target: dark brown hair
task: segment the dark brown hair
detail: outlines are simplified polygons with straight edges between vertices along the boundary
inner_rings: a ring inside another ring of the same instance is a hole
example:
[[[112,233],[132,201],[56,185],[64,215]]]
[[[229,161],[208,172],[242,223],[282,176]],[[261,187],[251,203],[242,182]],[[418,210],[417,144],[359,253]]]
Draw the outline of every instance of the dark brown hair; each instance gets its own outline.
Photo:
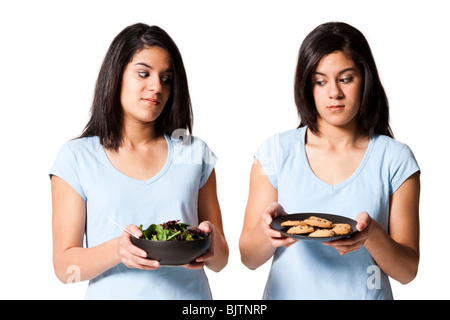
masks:
[[[312,90],[312,75],[321,59],[325,56],[334,52],[340,51],[346,54],[359,66],[363,78],[361,106],[356,116],[359,132],[370,137],[377,134],[381,134],[393,137],[389,122],[389,107],[387,98],[379,77],[376,65],[367,40],[359,30],[345,23],[339,22],[330,22],[317,26],[304,40],[299,51],[294,87],[295,100],[300,120],[299,128],[307,125],[314,133],[318,133],[317,122],[317,113]]]
[[[170,96],[162,112],[156,121],[156,129],[165,134],[171,135],[175,129],[187,129],[191,134],[193,123],[193,117],[186,73],[180,52],[171,37],[163,30],[156,26],[150,26],[141,23],[137,23],[126,28],[117,35],[112,42],[107,52],[98,75],[91,112],[91,116],[83,132],[81,137],[98,136],[103,146],[109,149],[118,150],[122,142],[123,112],[120,98],[123,74],[126,66],[133,58],[136,53],[146,48],[155,46],[160,47],[167,51],[171,58],[173,73],[173,78]]]

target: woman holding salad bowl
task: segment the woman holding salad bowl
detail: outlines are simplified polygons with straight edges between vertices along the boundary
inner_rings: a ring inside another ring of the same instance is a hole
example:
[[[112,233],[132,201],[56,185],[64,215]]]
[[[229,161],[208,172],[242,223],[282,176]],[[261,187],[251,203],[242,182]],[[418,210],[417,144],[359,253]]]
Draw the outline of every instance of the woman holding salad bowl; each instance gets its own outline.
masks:
[[[218,273],[228,262],[228,246],[224,236],[221,214],[216,192],[214,166],[216,158],[204,141],[185,133],[192,131],[192,113],[185,71],[178,48],[168,34],[158,27],[136,24],[126,28],[113,40],[105,58],[98,77],[90,119],[81,137],[71,140],[63,146],[50,172],[52,188],[54,255],[54,265],[57,278],[66,283],[70,277],[68,270],[79,270],[79,280],[90,280],[86,295],[88,299],[212,299],[204,266]],[[147,258],[147,252],[132,244],[129,233],[125,231],[118,237],[118,227],[108,221],[108,216],[127,228],[129,232],[140,237],[142,233],[138,226],[178,219],[211,235],[210,249],[194,261],[181,267],[162,267],[158,261]],[[86,234],[86,248],[82,245]]]

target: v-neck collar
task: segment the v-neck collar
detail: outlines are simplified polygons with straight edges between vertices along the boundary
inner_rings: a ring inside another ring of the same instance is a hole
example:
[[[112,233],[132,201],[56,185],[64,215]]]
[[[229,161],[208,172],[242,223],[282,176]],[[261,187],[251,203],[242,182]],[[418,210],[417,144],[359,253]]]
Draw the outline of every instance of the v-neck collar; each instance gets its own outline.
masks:
[[[100,146],[102,155],[107,165],[115,174],[120,176],[132,182],[141,184],[146,185],[150,184],[159,179],[169,168],[172,161],[172,152],[173,148],[171,138],[165,134],[164,136],[166,140],[168,147],[168,151],[166,161],[164,165],[158,173],[146,180],[141,180],[133,178],[125,174],[120,171],[113,165],[108,157],[104,148],[98,140]]]
[[[305,127],[301,137],[301,152],[306,172],[314,178],[312,179],[317,181],[325,187],[334,190],[340,189],[350,183],[360,174],[368,160],[374,144],[374,136],[370,139],[363,158],[358,167],[353,173],[353,174],[343,181],[335,185],[330,184],[324,181],[317,176],[313,171],[309,163],[306,152],[306,137],[307,127]]]

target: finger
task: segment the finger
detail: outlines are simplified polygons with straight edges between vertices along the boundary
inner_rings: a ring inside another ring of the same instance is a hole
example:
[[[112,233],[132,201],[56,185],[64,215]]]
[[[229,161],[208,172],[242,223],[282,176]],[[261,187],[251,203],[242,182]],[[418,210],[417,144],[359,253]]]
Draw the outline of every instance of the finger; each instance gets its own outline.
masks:
[[[323,244],[332,247],[338,251],[341,255],[344,254],[358,250],[364,243],[364,241],[356,240],[358,241],[350,240],[337,240],[335,241],[323,242]]]
[[[274,238],[271,239],[271,243],[273,247],[279,247],[283,246],[287,248],[288,247],[295,243],[296,241],[295,239],[287,237],[287,238],[280,239]]]
[[[349,246],[346,246],[342,247],[334,247],[339,254],[342,255],[350,253],[359,249],[362,246],[355,246],[357,247]]]
[[[360,212],[356,218],[357,226],[356,224],[356,229],[359,231],[361,231],[365,229],[369,225],[372,220],[372,219],[368,213],[366,212]]]
[[[284,239],[287,237],[285,236],[278,231],[273,229],[269,226],[264,228],[264,234],[269,237],[271,238],[275,238]]]
[[[285,214],[283,207],[278,203],[276,202],[272,202],[272,203],[268,205],[268,206],[264,212],[265,213],[269,214],[271,217],[275,217],[280,216]]]
[[[124,235],[125,238],[121,244],[120,251],[121,261],[127,266],[131,268],[146,269],[154,269],[160,267],[159,261],[148,258],[147,252],[137,247],[132,244],[129,238],[131,236]]]
[[[135,225],[134,225],[131,224],[126,227],[126,230],[130,231],[131,233],[139,238],[142,236],[142,233],[140,229]]]
[[[335,247],[340,246],[352,246],[359,243],[364,243],[364,237],[362,233],[358,232],[357,232],[348,238],[330,241],[326,241],[322,242],[323,244]]]
[[[132,247],[122,247],[120,251],[121,259],[122,262],[129,267],[142,269],[141,268],[146,266],[149,267],[157,267],[159,266],[159,262],[155,260],[147,259],[147,254],[144,250],[143,254],[139,255],[141,251],[133,252],[134,251]]]
[[[272,229],[271,225],[273,221],[273,217],[267,213],[263,213],[261,217],[261,223],[264,230],[267,229],[273,230]]]
[[[198,228],[207,233],[211,233],[212,231],[212,226],[211,222],[207,221],[205,221],[201,222],[198,226]]]
[[[122,250],[121,254],[126,256],[128,254],[126,253],[144,258],[148,257],[147,256],[147,252],[144,250],[136,246],[131,242],[131,237],[133,237],[124,231],[123,232],[121,237],[121,241],[120,246]]]
[[[154,270],[160,267],[160,265],[159,261],[155,260],[146,259],[134,256],[133,256],[129,258],[124,258],[122,261],[126,266],[130,268],[134,268],[142,270]]]
[[[210,259],[214,256],[214,251],[212,247],[209,248],[204,254],[200,256],[195,259],[196,262],[205,262]]]
[[[190,262],[190,263],[183,266],[184,267],[188,269],[202,269],[204,267],[205,263],[206,262],[201,262],[194,261]]]

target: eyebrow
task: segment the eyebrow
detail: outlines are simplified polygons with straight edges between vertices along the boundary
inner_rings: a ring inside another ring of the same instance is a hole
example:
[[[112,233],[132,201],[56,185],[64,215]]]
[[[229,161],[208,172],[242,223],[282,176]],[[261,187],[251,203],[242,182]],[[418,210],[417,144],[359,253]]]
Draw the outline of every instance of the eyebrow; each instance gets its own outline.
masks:
[[[348,71],[356,71],[356,69],[352,67],[350,67],[338,72],[338,76],[339,75]],[[326,74],[315,71],[314,70],[313,75],[317,74],[318,75],[326,76]]]
[[[153,67],[143,62],[139,62],[134,65],[138,66],[136,65],[141,65],[146,67],[150,69],[153,69]],[[174,71],[170,68],[168,68],[163,71],[167,72],[172,72]]]

